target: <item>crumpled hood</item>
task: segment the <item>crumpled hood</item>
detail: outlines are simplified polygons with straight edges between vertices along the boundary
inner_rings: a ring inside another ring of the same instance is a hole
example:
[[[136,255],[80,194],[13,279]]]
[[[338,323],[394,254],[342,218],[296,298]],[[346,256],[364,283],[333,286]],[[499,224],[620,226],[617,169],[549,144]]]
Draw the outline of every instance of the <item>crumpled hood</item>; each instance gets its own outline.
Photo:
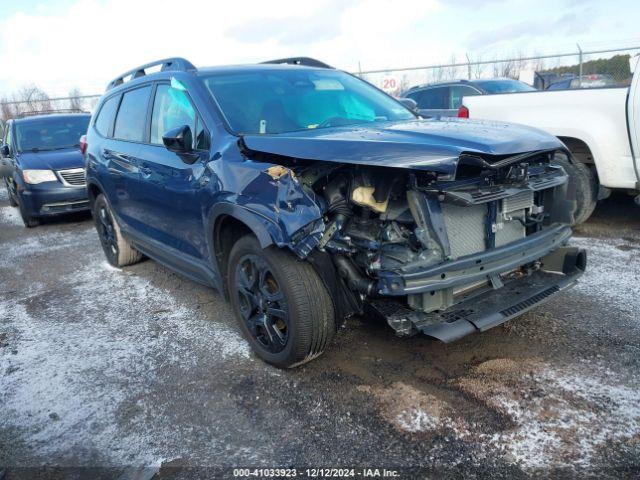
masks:
[[[403,122],[390,122],[362,125],[308,130],[283,134],[243,135],[245,145],[250,150],[304,159],[376,166],[417,169],[454,174],[460,153],[465,152],[499,155],[508,155],[540,150],[563,148],[563,144],[555,137],[543,131],[526,126],[496,122],[452,118],[454,119],[415,120]]]
[[[84,157],[77,147],[60,150],[33,152],[29,151],[21,152],[19,156],[19,164],[21,169],[41,169],[60,170],[84,167]]]

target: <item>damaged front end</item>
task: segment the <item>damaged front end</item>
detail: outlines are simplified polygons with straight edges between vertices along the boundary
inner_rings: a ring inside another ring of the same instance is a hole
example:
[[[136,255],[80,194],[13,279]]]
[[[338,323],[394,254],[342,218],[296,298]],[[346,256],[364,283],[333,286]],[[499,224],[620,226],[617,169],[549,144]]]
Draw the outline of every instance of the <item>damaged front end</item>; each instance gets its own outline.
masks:
[[[419,332],[449,342],[475,331],[484,331],[526,311],[574,284],[586,267],[585,251],[567,246],[575,203],[567,198],[567,176],[562,168],[553,164],[554,155],[568,152],[554,149],[511,155],[463,153],[457,158],[455,173],[296,159],[252,152],[245,148],[244,154],[255,160],[277,164],[266,171],[274,184],[281,184],[278,196],[303,194],[317,203],[320,216],[291,234],[286,245],[301,258],[313,263],[332,296],[339,317],[365,312],[382,316],[399,335],[411,335]],[[287,203],[287,198],[279,198],[278,203]]]

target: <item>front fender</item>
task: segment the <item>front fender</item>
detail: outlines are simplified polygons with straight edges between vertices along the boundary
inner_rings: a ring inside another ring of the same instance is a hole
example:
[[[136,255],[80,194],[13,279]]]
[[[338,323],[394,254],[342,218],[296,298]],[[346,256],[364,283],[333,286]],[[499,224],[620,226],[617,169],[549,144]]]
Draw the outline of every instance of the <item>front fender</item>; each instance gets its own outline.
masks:
[[[276,164],[247,160],[245,161],[225,161],[211,162],[209,166],[217,181],[212,183],[212,207],[206,216],[207,229],[210,244],[220,215],[228,215],[247,225],[258,238],[263,247],[274,244],[280,247],[287,247],[303,258],[309,252],[308,238],[312,233],[317,237],[321,228],[316,226],[321,224],[322,212],[321,200],[298,180],[293,171]]]
[[[245,207],[235,204],[227,202],[223,202],[215,205],[211,210],[207,219],[208,244],[212,249],[215,230],[218,221],[223,217],[230,216],[246,225],[254,234],[258,239],[262,248],[265,248],[274,243],[278,244],[282,243],[282,233],[277,224],[270,219],[260,214]],[[211,258],[215,258],[214,254]]]

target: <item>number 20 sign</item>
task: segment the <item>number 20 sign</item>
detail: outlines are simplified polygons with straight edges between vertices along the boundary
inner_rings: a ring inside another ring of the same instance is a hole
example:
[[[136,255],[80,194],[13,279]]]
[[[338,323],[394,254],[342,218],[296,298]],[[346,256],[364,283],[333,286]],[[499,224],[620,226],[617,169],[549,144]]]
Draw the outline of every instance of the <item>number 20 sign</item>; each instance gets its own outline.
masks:
[[[382,89],[383,90],[387,92],[392,92],[398,89],[398,83],[395,77],[387,77],[382,79],[381,85]]]

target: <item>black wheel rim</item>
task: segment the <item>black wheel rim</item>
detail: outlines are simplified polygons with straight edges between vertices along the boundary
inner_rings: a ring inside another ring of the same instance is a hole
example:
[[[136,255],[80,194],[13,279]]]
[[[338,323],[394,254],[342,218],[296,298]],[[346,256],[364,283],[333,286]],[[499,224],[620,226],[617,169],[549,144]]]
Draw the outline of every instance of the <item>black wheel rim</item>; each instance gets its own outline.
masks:
[[[105,205],[100,205],[98,211],[98,216],[97,223],[99,236],[106,252],[113,257],[117,256],[118,251],[116,234],[111,215]]]
[[[279,353],[286,347],[289,334],[290,324],[287,304],[281,287],[265,260],[257,255],[250,254],[241,258],[236,267],[235,276],[235,287],[238,294],[238,299],[240,314],[249,332],[259,345],[270,353]]]

